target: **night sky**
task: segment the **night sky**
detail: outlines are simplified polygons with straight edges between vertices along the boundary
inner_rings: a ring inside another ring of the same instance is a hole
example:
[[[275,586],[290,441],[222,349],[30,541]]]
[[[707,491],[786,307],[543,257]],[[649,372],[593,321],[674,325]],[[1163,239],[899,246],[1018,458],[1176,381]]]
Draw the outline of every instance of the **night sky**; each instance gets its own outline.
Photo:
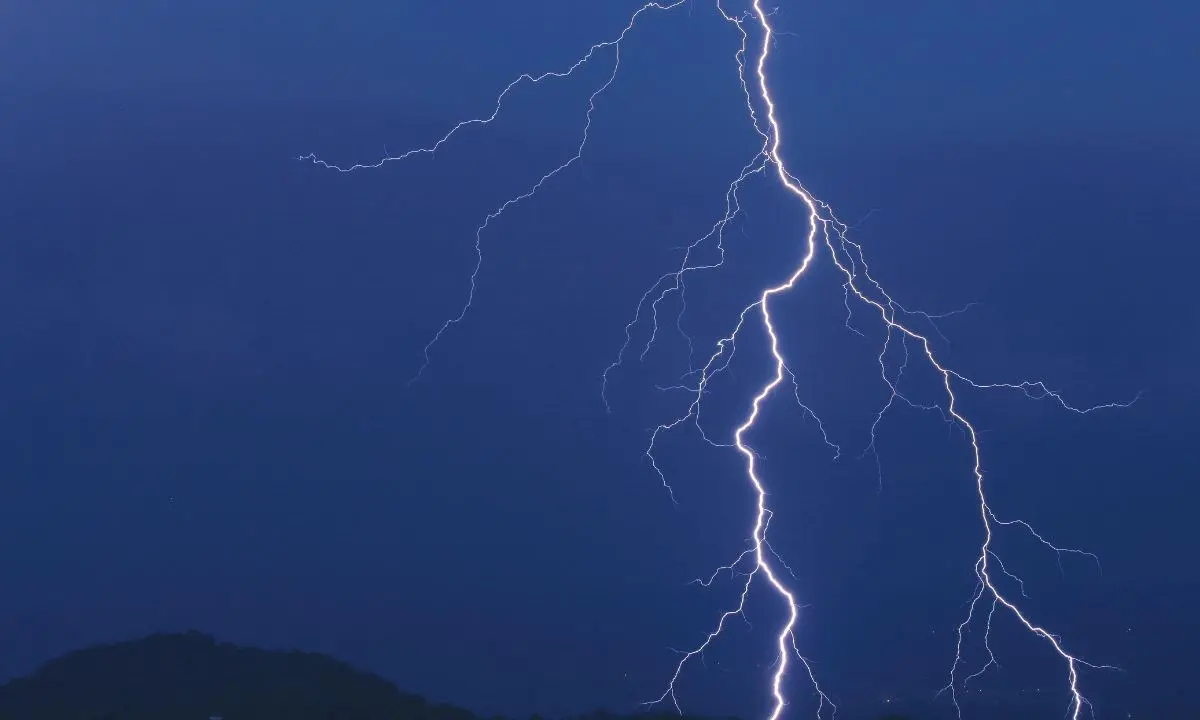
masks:
[[[680,413],[684,398],[655,390],[687,369],[687,343],[668,331],[650,355],[613,373],[607,415],[599,388],[639,297],[719,215],[725,187],[756,149],[735,77],[736,34],[705,2],[641,23],[623,48],[619,80],[600,100],[584,158],[487,230],[476,305],[436,346],[421,381],[409,387],[427,341],[465,298],[476,224],[575,151],[589,95],[612,65],[604,55],[572,79],[519,90],[493,126],[468,131],[435,155],[343,175],[295,159],[308,152],[345,164],[432,143],[458,120],[490,113],[497,91],[520,73],[562,69],[623,26],[636,1],[403,2],[48,0],[0,6],[0,648],[0,679],[81,645],[193,627],[239,643],[330,652],[418,693],[490,713],[625,711],[660,694],[681,649],[697,644],[738,591],[727,579],[707,590],[687,583],[734,559],[748,534],[752,499],[735,452],[705,447],[693,431],[668,436],[659,455],[679,503],[674,505],[642,454],[650,428]],[[1200,304],[1195,300],[1200,179],[1199,5],[1191,2],[815,3],[781,0],[773,74],[790,168],[853,225],[878,277],[905,306],[937,312],[978,304],[941,324],[946,362],[982,382],[1042,378],[1079,406],[1142,397],[1132,408],[1079,416],[1011,392],[963,392],[961,402],[978,427],[996,513],[1031,521],[1050,539],[1101,558],[1057,557],[1014,529],[999,536],[1005,559],[1026,581],[1028,611],[1086,659],[1123,668],[1083,676],[1101,719],[1200,711],[1183,703],[1199,662],[1196,429],[1200,427]],[[797,637],[827,691],[852,715],[930,700],[946,682],[981,535],[965,439],[933,414],[899,407],[879,425],[878,459],[860,456],[887,391],[874,364],[883,336],[865,311],[852,317],[866,338],[845,331],[841,288],[823,256],[808,283],[776,305],[784,351],[807,401],[845,452],[837,463],[785,389],[768,403],[753,442],[776,510],[771,542],[792,567],[804,609]],[[745,214],[730,228],[728,267],[691,285],[684,325],[706,353],[763,285],[780,279],[797,259],[806,216],[784,193],[762,179],[746,187]],[[727,637],[685,674],[679,693],[687,711],[761,714],[779,604],[761,591]],[[1002,667],[979,682],[978,708],[1034,708],[1059,718],[1066,705],[1063,665],[1001,615],[991,637]],[[772,369],[755,326],[713,396],[707,429],[725,442]],[[795,678],[791,717],[807,717],[809,689]],[[913,395],[934,400],[931,378],[913,369]]]

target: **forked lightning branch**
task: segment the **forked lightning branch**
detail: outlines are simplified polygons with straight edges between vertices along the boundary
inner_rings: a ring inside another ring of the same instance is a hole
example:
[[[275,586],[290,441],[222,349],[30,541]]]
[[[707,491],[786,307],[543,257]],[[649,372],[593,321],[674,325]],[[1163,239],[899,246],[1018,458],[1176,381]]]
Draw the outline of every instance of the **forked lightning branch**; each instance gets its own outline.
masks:
[[[780,330],[772,315],[772,302],[804,281],[814,263],[829,262],[842,277],[844,294],[828,301],[863,308],[881,319],[879,373],[890,394],[871,427],[871,441],[884,414],[897,402],[936,411],[963,430],[971,451],[971,466],[963,468],[963,479],[975,488],[981,540],[973,569],[977,582],[951,649],[946,694],[961,718],[960,695],[966,687],[997,664],[989,642],[995,614],[1007,613],[1059,660],[1069,718],[1077,720],[1092,708],[1081,690],[1083,669],[1110,667],[1088,663],[1073,653],[1066,641],[1041,624],[997,580],[1006,577],[1021,589],[1021,581],[1006,568],[993,541],[999,532],[1025,532],[1052,553],[1087,553],[1057,546],[1023,520],[998,516],[989,503],[977,431],[960,409],[955,390],[970,388],[1021,392],[1035,400],[1050,400],[1069,412],[1084,414],[1103,408],[1126,407],[1134,401],[1076,408],[1041,381],[979,382],[942,363],[930,339],[935,316],[903,308],[872,275],[863,250],[828,205],[812,195],[787,165],[782,146],[789,127],[779,113],[770,89],[774,77],[785,70],[771,67],[775,14],[758,0],[748,0],[735,9],[732,0],[709,0],[730,29],[730,62],[735,63],[741,88],[731,88],[745,105],[747,124],[762,140],[759,148],[730,183],[708,233],[687,245],[677,266],[663,273],[638,301],[614,360],[601,374],[601,397],[607,408],[610,372],[635,356],[644,357],[659,335],[659,309],[668,298],[682,295],[692,274],[718,272],[724,261],[725,230],[740,213],[739,192],[750,177],[768,177],[792,195],[808,226],[797,240],[794,268],[783,277],[766,278],[756,300],[741,310],[735,325],[712,348],[704,365],[687,373],[677,388],[691,397],[681,414],[656,426],[644,451],[653,471],[673,498],[670,485],[656,458],[656,442],[666,433],[691,424],[706,442],[742,456],[746,488],[755,500],[754,511],[746,519],[748,548],[701,583],[707,585],[726,573],[741,583],[737,603],[727,608],[681,657],[659,696],[648,699],[647,706],[669,702],[682,712],[676,685],[684,673],[717,642],[730,620],[741,615],[751,593],[766,592],[777,598],[778,620],[769,636],[775,658],[763,682],[770,706],[768,720],[776,720],[790,707],[807,707],[814,717],[829,717],[837,712],[796,639],[799,605],[782,559],[767,540],[770,524],[786,522],[787,509],[768,506],[767,477],[760,475],[751,438],[765,403],[785,389],[803,409],[804,372],[790,367],[780,349]],[[458,123],[433,144],[382,158],[373,163],[338,166],[310,154],[300,158],[342,173],[375,168],[421,154],[432,154],[468,126],[487,125],[499,115],[514,88],[568,78],[586,64],[601,63],[608,69],[593,89],[575,153],[547,171],[536,183],[483,216],[474,236],[475,259],[461,311],[445,321],[427,344],[416,381],[429,364],[432,347],[467,316],[476,298],[476,281],[484,265],[484,236],[509,208],[528,199],[584,156],[597,104],[619,77],[622,46],[636,37],[639,20],[650,13],[670,13],[698,0],[647,3],[636,10],[615,36],[591,46],[571,66],[538,74],[522,74],[501,90],[490,113]],[[729,366],[743,329],[754,323],[766,331],[770,378],[744,400],[745,414],[729,438],[714,437],[703,428],[699,411],[709,388]],[[900,376],[909,362],[923,362],[940,378],[941,400],[934,405],[915,405],[899,390]],[[980,633],[988,661],[979,666],[968,666],[963,659],[964,642],[971,630]],[[903,345],[903,363],[896,369],[885,362],[891,344]],[[634,330],[646,327],[650,339],[640,349],[632,347]],[[717,262],[698,263],[701,248],[716,248]],[[817,419],[822,438],[836,451]],[[810,614],[805,620],[820,623],[819,614]],[[672,325],[682,333],[678,316]],[[811,701],[800,706],[802,693]]]

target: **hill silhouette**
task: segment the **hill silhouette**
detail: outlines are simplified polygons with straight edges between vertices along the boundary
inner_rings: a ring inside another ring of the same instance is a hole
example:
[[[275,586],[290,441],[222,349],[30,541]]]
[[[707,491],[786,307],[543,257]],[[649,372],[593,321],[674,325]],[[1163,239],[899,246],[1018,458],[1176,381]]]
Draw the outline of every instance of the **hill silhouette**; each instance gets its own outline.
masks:
[[[126,720],[221,717],[227,720],[288,718],[322,720],[471,720],[471,713],[454,708],[428,705],[421,696],[403,693],[383,678],[356,669],[329,656],[314,653],[269,651],[223,643],[197,631],[180,634],[156,634],[136,641],[90,647],[69,653],[47,663],[32,674],[0,686],[0,717],[16,720]]]
[[[401,692],[391,682],[326,655],[295,651],[269,651],[219,642],[209,635],[193,631],[181,634],[156,634],[136,641],[94,646],[72,652],[48,662],[30,675],[0,686],[0,718],[7,720],[206,720],[217,717],[227,720],[482,720],[470,711],[450,705],[430,703],[418,695]],[[598,711],[573,720],[622,720],[622,716]],[[640,714],[624,720],[680,720],[673,714]]]

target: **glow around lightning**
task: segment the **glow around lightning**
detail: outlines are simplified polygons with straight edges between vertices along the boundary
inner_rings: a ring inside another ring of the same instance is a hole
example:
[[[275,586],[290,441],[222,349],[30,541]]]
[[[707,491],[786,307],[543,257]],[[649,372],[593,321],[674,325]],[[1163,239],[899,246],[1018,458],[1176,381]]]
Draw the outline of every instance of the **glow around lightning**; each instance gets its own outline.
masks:
[[[956,388],[1017,390],[1034,399],[1049,399],[1071,413],[1086,414],[1103,408],[1126,407],[1134,401],[1082,408],[1072,405],[1041,381],[977,382],[940,362],[929,335],[940,333],[934,320],[944,316],[906,310],[873,277],[861,246],[848,237],[848,230],[827,204],[815,198],[790,171],[782,154],[783,128],[770,87],[769,62],[776,35],[771,12],[758,0],[749,0],[744,13],[730,13],[722,0],[714,0],[716,12],[736,30],[740,43],[734,57],[750,125],[763,141],[757,154],[747,162],[725,191],[724,210],[709,232],[686,247],[678,268],[661,276],[640,298],[615,359],[602,373],[601,396],[607,408],[610,373],[634,355],[633,336],[638,325],[649,324],[649,338],[636,355],[644,359],[660,333],[659,307],[669,296],[678,295],[680,309],[673,324],[694,352],[694,343],[682,328],[688,276],[716,270],[724,264],[724,230],[740,212],[739,193],[746,181],[755,176],[772,177],[798,201],[808,220],[793,271],[775,284],[766,285],[753,303],[742,309],[732,330],[717,342],[704,365],[691,367],[680,384],[663,389],[687,393],[691,399],[682,415],[655,427],[645,452],[649,464],[674,502],[674,494],[654,452],[660,436],[686,424],[696,428],[706,442],[738,452],[744,460],[746,481],[756,500],[746,550],[698,584],[709,586],[725,573],[742,581],[737,603],[719,616],[709,632],[681,656],[661,695],[646,704],[670,702],[682,713],[676,685],[691,662],[715,644],[731,619],[740,616],[756,584],[777,597],[783,614],[773,634],[773,662],[766,689],[771,699],[768,720],[778,720],[788,706],[793,657],[813,691],[816,718],[836,713],[836,707],[819,685],[811,662],[800,652],[795,632],[800,619],[797,592],[789,585],[790,570],[768,541],[768,530],[777,512],[767,504],[768,492],[747,437],[758,423],[762,406],[788,380],[794,399],[811,418],[836,459],[842,450],[830,440],[819,418],[802,402],[802,384],[780,350],[779,331],[771,312],[771,300],[795,287],[822,257],[842,275],[848,331],[862,334],[850,321],[855,305],[877,314],[885,330],[878,359],[881,377],[890,394],[871,426],[870,452],[881,420],[896,401],[937,413],[963,430],[971,449],[970,477],[976,490],[982,539],[973,569],[977,583],[958,631],[947,684],[943,689],[961,717],[959,693],[998,662],[989,645],[995,613],[1007,612],[1061,660],[1071,720],[1077,720],[1092,707],[1081,691],[1081,669],[1110,667],[1088,663],[1070,652],[1062,639],[1038,623],[997,582],[1003,576],[1024,596],[1024,583],[1005,567],[993,544],[1002,527],[1026,532],[1053,553],[1092,556],[1081,550],[1056,546],[1022,519],[999,519],[989,503],[977,430],[960,410]],[[367,169],[435,151],[469,125],[487,125],[499,115],[506,100],[517,86],[567,78],[587,63],[611,57],[611,70],[589,97],[577,152],[547,172],[523,194],[514,196],[486,215],[475,234],[476,259],[461,312],[445,321],[426,346],[416,381],[430,363],[430,351],[447,331],[464,320],[476,297],[476,282],[483,265],[483,239],[486,230],[512,206],[532,198],[546,183],[583,158],[597,102],[618,77],[622,46],[645,13],[673,11],[692,0],[646,3],[635,11],[615,38],[591,46],[574,64],[560,71],[520,75],[501,91],[490,114],[458,123],[433,144],[363,165],[337,166],[310,154],[299,158],[342,173]],[[702,401],[711,382],[730,366],[741,331],[749,321],[763,323],[772,365],[771,377],[748,400],[748,411],[727,442],[716,441],[701,423]],[[942,400],[930,405],[915,404],[898,387],[910,360],[910,347],[941,378]],[[963,658],[964,639],[981,618],[987,662],[970,672]],[[719,250],[719,261],[698,265],[692,255],[707,243]],[[902,345],[903,361],[890,375],[886,358],[895,340]]]

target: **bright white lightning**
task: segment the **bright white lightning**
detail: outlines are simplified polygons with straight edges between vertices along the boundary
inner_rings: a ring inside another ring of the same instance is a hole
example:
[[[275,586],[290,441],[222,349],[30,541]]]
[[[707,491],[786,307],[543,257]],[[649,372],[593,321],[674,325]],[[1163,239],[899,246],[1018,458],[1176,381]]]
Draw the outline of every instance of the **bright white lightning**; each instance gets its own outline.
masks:
[[[786,377],[792,384],[797,403],[817,424],[823,439],[838,457],[841,449],[830,441],[819,418],[800,400],[800,383],[783,358],[770,300],[792,289],[806,274],[822,249],[842,276],[848,330],[863,334],[849,323],[853,300],[878,314],[887,332],[878,359],[882,378],[891,394],[873,421],[867,451],[873,451],[878,424],[897,400],[919,409],[936,411],[963,430],[969,442],[983,538],[974,567],[977,583],[964,621],[958,626],[955,654],[946,688],[961,718],[957,692],[997,663],[989,644],[993,616],[999,608],[1008,611],[1031,634],[1041,639],[1063,661],[1070,697],[1069,717],[1078,720],[1090,704],[1078,688],[1080,667],[1111,667],[1091,664],[1068,652],[1060,638],[1032,620],[995,582],[996,574],[1011,579],[1024,597],[1024,582],[1007,570],[992,544],[997,527],[1018,526],[1060,557],[1064,552],[1096,557],[1080,550],[1054,546],[1024,520],[999,520],[986,496],[980,446],[975,428],[960,411],[954,387],[1017,390],[1034,399],[1051,399],[1070,412],[1085,414],[1102,408],[1127,407],[1134,401],[1078,408],[1038,380],[1013,383],[978,383],[940,363],[928,336],[915,329],[911,319],[922,319],[940,336],[935,319],[967,309],[936,315],[904,309],[871,275],[861,246],[847,237],[848,228],[790,172],[781,153],[782,133],[776,105],[769,86],[767,67],[776,32],[761,0],[749,0],[745,14],[729,14],[720,0],[714,0],[717,12],[740,33],[741,44],[734,56],[749,118],[763,142],[757,155],[746,163],[726,191],[724,213],[707,234],[686,247],[679,268],[660,277],[640,299],[615,360],[603,372],[601,394],[607,409],[609,374],[623,363],[632,343],[633,331],[648,310],[651,333],[638,358],[644,358],[658,337],[660,304],[675,292],[681,300],[675,326],[694,352],[692,340],[682,329],[681,319],[686,309],[686,276],[695,272],[714,270],[723,265],[725,228],[740,213],[739,192],[750,177],[769,173],[807,209],[808,228],[797,265],[782,282],[764,288],[756,301],[741,310],[733,330],[717,342],[714,351],[700,368],[690,367],[682,384],[663,389],[685,391],[693,396],[684,415],[654,428],[645,455],[674,501],[674,494],[653,453],[660,434],[690,422],[711,445],[736,449],[745,460],[746,477],[757,499],[747,550],[698,584],[709,586],[725,571],[744,580],[737,605],[723,613],[701,643],[683,654],[664,692],[651,705],[669,700],[680,710],[675,687],[686,665],[714,642],[734,615],[741,615],[755,579],[761,577],[786,607],[786,616],[774,637],[775,656],[769,689],[772,702],[768,720],[778,720],[788,704],[784,689],[790,659],[795,655],[817,694],[817,718],[833,703],[818,685],[810,662],[799,652],[795,634],[800,604],[778,568],[790,571],[768,542],[767,531],[774,516],[747,434],[756,426],[762,406]],[[309,155],[299,158],[342,172],[373,168],[419,154],[432,154],[467,125],[487,125],[497,117],[506,98],[522,81],[537,84],[547,79],[567,77],[606,49],[613,52],[611,73],[590,95],[581,140],[574,155],[542,176],[529,190],[506,201],[487,216],[475,233],[476,262],[470,275],[469,292],[459,314],[444,323],[424,349],[424,361],[414,381],[430,363],[430,350],[450,327],[463,321],[474,300],[482,259],[482,233],[511,206],[533,197],[544,184],[581,159],[587,143],[597,100],[617,79],[622,45],[644,12],[673,10],[689,0],[665,2],[648,2],[636,10],[616,38],[592,45],[582,57],[564,71],[521,75],[502,90],[490,115],[461,122],[430,146],[383,158],[372,164],[341,167]],[[774,372],[750,399],[748,414],[733,433],[732,443],[715,443],[700,425],[701,402],[712,380],[730,366],[739,334],[753,312],[757,312],[768,339]],[[942,378],[943,404],[916,405],[897,389],[909,361],[909,342],[916,345],[928,366]],[[987,603],[984,643],[989,661],[974,672],[960,677],[963,641],[981,602]],[[710,264],[694,264],[692,253],[713,238],[721,259]],[[886,358],[892,339],[899,337],[905,358],[894,375],[889,377]],[[755,27],[759,42],[750,80],[747,63],[751,33]]]

